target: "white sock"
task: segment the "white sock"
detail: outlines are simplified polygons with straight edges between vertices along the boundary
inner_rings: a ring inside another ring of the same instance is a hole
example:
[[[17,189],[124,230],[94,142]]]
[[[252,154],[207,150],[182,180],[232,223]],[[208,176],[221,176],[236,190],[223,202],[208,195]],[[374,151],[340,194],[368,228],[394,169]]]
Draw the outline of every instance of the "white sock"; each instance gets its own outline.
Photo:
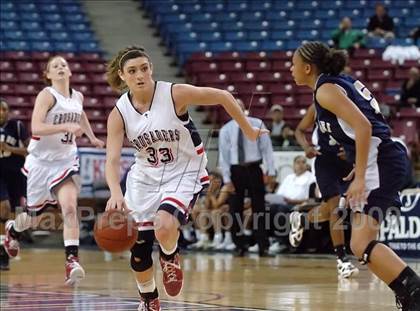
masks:
[[[136,279],[137,286],[140,293],[153,293],[156,288],[155,281],[153,277],[151,280],[143,283],[141,283]]]
[[[4,244],[5,236],[6,235],[0,235],[0,245],[3,245]]]
[[[168,250],[166,249],[160,244],[160,247],[162,251],[165,255],[169,255],[168,256],[173,254],[177,249],[178,246],[176,242],[175,245],[173,249]]]
[[[224,240],[226,244],[228,244],[232,243],[232,236],[230,231],[225,231],[225,238]]]
[[[201,239],[200,240],[204,241],[208,241],[209,239],[209,237],[207,233],[201,233]]]
[[[195,229],[195,235],[198,241],[201,240],[201,232],[197,229]]]
[[[65,247],[70,246],[79,246],[79,240],[64,240],[64,245]]]
[[[24,231],[30,228],[32,223],[32,217],[27,214],[26,212],[22,212],[16,216],[14,221],[11,221],[12,224],[13,222],[13,227],[15,231],[20,232]]]

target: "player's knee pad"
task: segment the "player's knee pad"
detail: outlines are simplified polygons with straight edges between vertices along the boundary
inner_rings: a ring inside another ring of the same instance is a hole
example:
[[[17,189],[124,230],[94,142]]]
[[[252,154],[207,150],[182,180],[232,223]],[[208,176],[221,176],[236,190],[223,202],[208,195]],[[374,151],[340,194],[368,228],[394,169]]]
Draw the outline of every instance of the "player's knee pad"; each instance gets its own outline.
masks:
[[[360,264],[365,265],[369,263],[370,261],[369,262],[370,255],[374,247],[380,242],[376,240],[372,240],[367,246],[361,258],[358,259],[360,263]]]
[[[153,265],[153,261],[152,256],[154,239],[155,239],[153,230],[147,230],[140,233],[138,238],[135,244],[131,250],[131,257],[130,261],[132,269],[137,272],[142,272],[148,270]]]

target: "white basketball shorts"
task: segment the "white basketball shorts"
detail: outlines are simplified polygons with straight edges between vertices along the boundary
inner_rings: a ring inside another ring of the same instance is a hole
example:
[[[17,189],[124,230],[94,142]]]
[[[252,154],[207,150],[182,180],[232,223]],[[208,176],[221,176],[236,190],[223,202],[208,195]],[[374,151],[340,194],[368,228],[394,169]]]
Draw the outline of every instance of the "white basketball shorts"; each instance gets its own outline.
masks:
[[[40,160],[29,154],[26,158],[22,171],[27,177],[27,209],[31,212],[38,212],[48,205],[56,205],[57,203],[56,197],[54,191],[58,185],[68,178],[72,178],[79,191],[81,186],[79,175],[79,161],[78,157],[65,160],[53,161]]]

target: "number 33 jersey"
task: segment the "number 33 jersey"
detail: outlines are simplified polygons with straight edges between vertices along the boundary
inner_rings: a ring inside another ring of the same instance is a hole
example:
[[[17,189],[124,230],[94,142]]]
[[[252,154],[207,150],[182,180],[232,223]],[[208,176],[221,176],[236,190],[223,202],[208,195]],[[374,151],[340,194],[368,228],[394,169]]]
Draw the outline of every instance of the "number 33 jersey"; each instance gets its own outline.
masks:
[[[28,147],[28,152],[33,156],[38,159],[50,161],[69,159],[73,159],[77,154],[77,148],[75,140],[75,136],[71,133],[57,133],[57,134],[42,136],[32,136],[30,143]],[[48,111],[44,122],[48,124],[80,123],[83,107],[82,105],[83,97],[81,93],[73,89],[70,90],[70,97],[66,98],[52,87],[44,88],[54,96],[54,104]]]
[[[123,94],[116,103],[116,107],[120,113],[124,124],[126,135],[132,146],[136,149],[134,165],[130,172],[147,185],[159,185],[169,182],[173,183],[177,181],[182,185],[183,178],[195,179],[199,185],[208,182],[208,178],[206,169],[207,159],[200,136],[193,122],[189,117],[188,113],[182,116],[177,116],[172,94],[173,83],[161,81],[156,81],[154,91],[149,110],[143,113],[139,112],[133,105],[129,92]]]

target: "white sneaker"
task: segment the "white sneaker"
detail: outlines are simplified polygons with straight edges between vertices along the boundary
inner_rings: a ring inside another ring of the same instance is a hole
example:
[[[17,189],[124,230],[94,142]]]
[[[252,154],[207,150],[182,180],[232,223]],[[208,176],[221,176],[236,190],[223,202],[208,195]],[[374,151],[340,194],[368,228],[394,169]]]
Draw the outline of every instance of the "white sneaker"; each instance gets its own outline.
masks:
[[[235,250],[236,249],[236,245],[232,242],[231,243],[227,243],[224,247],[224,250],[231,251]]]
[[[203,239],[191,245],[191,248],[194,249],[201,249],[205,250],[209,249],[211,245],[209,241],[210,240]]]
[[[272,255],[278,254],[280,253],[287,248],[287,246],[278,242],[275,242],[271,244],[268,250],[268,253]]]
[[[216,249],[222,244],[223,240],[223,235],[221,233],[217,233],[216,235],[215,233],[213,240],[211,244],[211,248]]]
[[[303,234],[304,230],[303,224],[301,222],[301,217],[302,213],[296,211],[291,213],[289,217],[290,223],[291,228],[289,234],[289,238],[290,244],[294,247],[298,247],[301,242],[303,238]]]
[[[250,253],[257,253],[259,252],[259,248],[258,244],[256,244],[254,245],[249,247],[248,250]]]
[[[353,265],[350,261],[342,261],[341,259],[337,259],[337,268],[338,276],[344,278],[350,278],[358,275],[359,271],[359,269]]]

